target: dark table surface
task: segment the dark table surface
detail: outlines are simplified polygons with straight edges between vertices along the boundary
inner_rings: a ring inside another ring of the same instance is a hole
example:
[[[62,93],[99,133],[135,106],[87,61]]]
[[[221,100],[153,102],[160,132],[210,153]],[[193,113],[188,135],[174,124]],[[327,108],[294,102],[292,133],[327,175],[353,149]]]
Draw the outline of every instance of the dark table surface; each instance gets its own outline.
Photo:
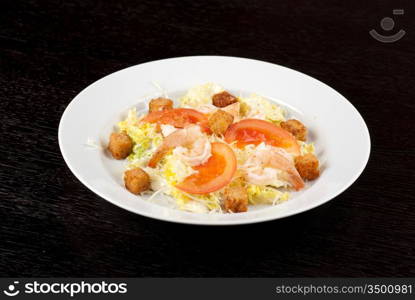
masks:
[[[21,1],[8,0],[0,2],[0,129],[0,276],[324,276],[415,276],[414,121],[415,73],[415,1],[409,1],[174,1]],[[371,157],[363,174],[349,189],[327,204],[297,216],[260,224],[232,227],[205,227],[174,224],[150,219],[127,212],[105,201],[90,191],[77,180],[64,163],[58,146],[57,127],[64,109],[77,93],[96,80],[114,71],[136,64],[162,58],[202,54],[239,56],[259,59],[287,66],[313,76],[338,90],[360,111],[369,128],[372,141]],[[399,41],[387,44],[375,40],[367,34],[372,27],[385,35],[404,29],[408,33]],[[380,28],[380,19],[388,16],[395,20],[395,28],[388,33]],[[403,8],[405,15],[392,15],[392,9]]]

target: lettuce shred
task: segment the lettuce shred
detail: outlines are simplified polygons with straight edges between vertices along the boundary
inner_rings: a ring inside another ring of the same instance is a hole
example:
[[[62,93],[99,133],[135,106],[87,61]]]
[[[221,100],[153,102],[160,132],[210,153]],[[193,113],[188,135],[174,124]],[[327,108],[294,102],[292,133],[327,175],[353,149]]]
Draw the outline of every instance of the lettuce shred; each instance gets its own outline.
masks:
[[[180,99],[180,103],[182,107],[191,107],[196,108],[202,105],[211,104],[212,100],[211,100],[213,95],[224,91],[222,87],[216,84],[212,83],[208,83],[196,86],[188,90],[188,92]]]
[[[285,111],[279,106],[269,101],[265,98],[255,94],[253,94],[248,97],[244,98],[240,96],[239,101],[241,104],[241,112],[243,117],[261,119],[269,121],[273,123],[278,124],[283,121],[285,121]]]
[[[156,148],[162,143],[163,139],[162,135],[156,131],[156,125],[151,123],[140,123],[135,108],[134,108],[129,111],[127,118],[125,120],[118,123],[119,130],[126,132],[133,141],[133,145],[134,144],[132,153],[126,158],[135,166],[143,166],[151,157]]]

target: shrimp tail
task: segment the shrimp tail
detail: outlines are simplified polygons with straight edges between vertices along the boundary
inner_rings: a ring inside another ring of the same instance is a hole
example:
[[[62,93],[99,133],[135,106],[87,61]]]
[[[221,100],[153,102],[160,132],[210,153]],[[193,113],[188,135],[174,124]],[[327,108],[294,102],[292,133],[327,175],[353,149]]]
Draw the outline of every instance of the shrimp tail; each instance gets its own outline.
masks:
[[[154,153],[148,163],[148,166],[151,168],[156,168],[157,165],[160,160],[169,152],[170,148],[168,147],[163,147],[163,145],[161,145]]]
[[[304,188],[305,184],[303,180],[294,165],[292,161],[274,149],[272,149],[271,153],[273,154],[268,157],[269,163],[275,167],[285,171],[286,173],[285,179],[292,185],[295,190],[300,190]]]
[[[287,172],[288,174],[290,184],[291,183],[295,190],[301,190],[303,187],[304,189],[305,184],[303,180],[296,169],[294,169]]]

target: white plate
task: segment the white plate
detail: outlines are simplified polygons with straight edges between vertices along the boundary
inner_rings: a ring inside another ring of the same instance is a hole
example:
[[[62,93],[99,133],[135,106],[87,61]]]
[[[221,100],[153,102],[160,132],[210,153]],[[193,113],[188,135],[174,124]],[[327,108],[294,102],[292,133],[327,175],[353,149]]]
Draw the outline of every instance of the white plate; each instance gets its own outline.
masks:
[[[111,203],[135,213],[149,217],[169,221],[194,224],[221,225],[252,223],[281,218],[309,210],[330,200],[341,193],[355,181],[363,170],[368,160],[370,151],[370,138],[366,124],[356,109],[341,94],[319,81],[301,73],[275,64],[244,58],[213,56],[196,56],[166,59],[137,65],[108,75],[89,86],[73,99],[64,112],[59,125],[59,142],[62,154],[68,166],[78,179],[91,190]],[[302,192],[294,193],[289,201],[276,206],[252,208],[247,213],[231,214],[198,214],[176,210],[159,204],[151,203],[130,193],[124,188],[122,178],[125,162],[111,159],[105,150],[110,132],[115,129],[114,125],[125,117],[129,108],[136,106],[138,110],[145,109],[149,99],[161,94],[154,86],[155,81],[172,97],[177,97],[193,86],[208,82],[214,82],[235,93],[247,93],[254,92],[285,106],[293,116],[300,118],[310,130],[309,139],[315,143],[317,154],[322,164],[322,174],[318,179],[308,184]],[[96,142],[102,149],[95,149],[85,145],[88,139]]]

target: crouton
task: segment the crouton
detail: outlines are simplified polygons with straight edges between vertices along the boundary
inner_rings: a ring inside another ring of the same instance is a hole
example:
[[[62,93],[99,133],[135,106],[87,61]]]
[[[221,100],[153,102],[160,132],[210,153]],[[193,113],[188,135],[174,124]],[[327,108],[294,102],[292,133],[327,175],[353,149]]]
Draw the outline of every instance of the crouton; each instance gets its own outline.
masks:
[[[225,91],[222,91],[224,92],[218,93],[212,96],[212,104],[218,107],[225,107],[238,101],[236,97]]]
[[[295,166],[301,177],[306,180],[312,180],[316,179],[319,175],[320,173],[319,166],[319,162],[316,156],[310,153],[309,153],[302,156],[297,156],[295,159]]]
[[[148,174],[143,170],[142,169],[137,167],[137,168],[132,169],[125,172],[124,177],[125,187],[132,193],[137,195],[149,189],[150,187],[150,178]]]
[[[226,188],[225,187],[224,196],[224,208],[226,212],[232,212],[236,213],[241,212],[246,212],[248,209],[248,194],[246,188],[241,184],[234,184],[236,185],[231,185]]]
[[[233,123],[234,118],[231,114],[219,109],[209,117],[208,124],[209,127],[213,133],[219,135],[223,135],[226,131],[229,126]]]
[[[173,107],[173,102],[171,99],[159,97],[160,98],[152,99],[149,103],[149,112],[163,111],[165,110],[172,109]]]
[[[118,159],[123,159],[127,157],[132,151],[133,147],[133,142],[129,136],[124,132],[119,132],[121,133],[112,133],[109,140],[108,149],[114,158],[120,160]]]
[[[282,128],[288,131],[294,135],[296,139],[303,141],[306,141],[307,133],[307,129],[300,121],[293,119],[291,119],[284,122],[281,122],[280,125]]]

